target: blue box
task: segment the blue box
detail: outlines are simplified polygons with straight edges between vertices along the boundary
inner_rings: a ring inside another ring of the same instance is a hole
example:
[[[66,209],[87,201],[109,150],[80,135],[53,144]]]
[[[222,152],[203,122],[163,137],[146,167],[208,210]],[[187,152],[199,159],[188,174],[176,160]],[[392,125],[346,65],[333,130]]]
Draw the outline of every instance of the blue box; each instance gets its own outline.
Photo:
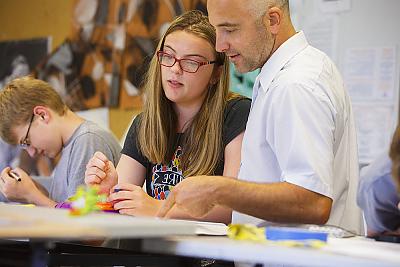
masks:
[[[301,240],[299,241],[308,240],[319,240],[325,242],[327,241],[328,233],[322,232],[318,232],[307,230],[307,229],[291,227],[266,227],[265,231],[266,239],[269,240],[275,241],[292,240]]]

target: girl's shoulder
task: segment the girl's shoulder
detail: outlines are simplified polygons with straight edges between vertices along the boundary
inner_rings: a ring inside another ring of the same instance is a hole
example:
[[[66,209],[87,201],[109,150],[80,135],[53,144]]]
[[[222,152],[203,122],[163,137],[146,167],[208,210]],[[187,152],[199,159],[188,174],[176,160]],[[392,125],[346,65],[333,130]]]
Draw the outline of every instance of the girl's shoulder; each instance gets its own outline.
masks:
[[[248,117],[250,111],[251,101],[249,98],[239,96],[229,100],[226,106],[224,114],[223,129],[223,140],[225,146],[229,144],[234,138],[245,130],[246,125]]]
[[[251,99],[248,98],[243,96],[236,96],[236,97],[229,99],[224,112],[225,118],[230,114],[233,113],[239,113],[247,115],[250,111],[251,103]]]

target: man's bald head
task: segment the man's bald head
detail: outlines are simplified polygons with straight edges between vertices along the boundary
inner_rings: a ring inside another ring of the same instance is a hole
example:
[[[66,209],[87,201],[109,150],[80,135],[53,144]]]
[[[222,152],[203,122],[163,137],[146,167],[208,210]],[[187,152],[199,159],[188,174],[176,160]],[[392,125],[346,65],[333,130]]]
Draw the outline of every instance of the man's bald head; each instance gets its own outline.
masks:
[[[279,46],[296,33],[289,16],[289,0],[207,0],[207,6],[210,23],[216,28],[217,42],[216,47],[218,51],[225,52],[238,71],[243,73],[261,68]]]
[[[284,13],[286,15],[290,18],[289,1],[290,0],[250,0],[246,1],[246,4],[249,8],[251,13],[257,18],[264,16],[268,9],[272,7],[277,7],[281,9]]]

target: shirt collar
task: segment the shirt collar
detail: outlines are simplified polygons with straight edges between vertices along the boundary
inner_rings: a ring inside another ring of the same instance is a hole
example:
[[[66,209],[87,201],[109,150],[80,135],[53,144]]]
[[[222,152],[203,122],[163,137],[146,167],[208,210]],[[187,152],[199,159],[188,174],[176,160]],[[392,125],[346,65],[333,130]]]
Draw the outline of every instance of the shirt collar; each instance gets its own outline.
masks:
[[[266,93],[271,83],[275,77],[284,66],[297,54],[308,46],[309,44],[302,30],[283,43],[271,56],[263,66],[258,77],[260,82],[261,86]]]

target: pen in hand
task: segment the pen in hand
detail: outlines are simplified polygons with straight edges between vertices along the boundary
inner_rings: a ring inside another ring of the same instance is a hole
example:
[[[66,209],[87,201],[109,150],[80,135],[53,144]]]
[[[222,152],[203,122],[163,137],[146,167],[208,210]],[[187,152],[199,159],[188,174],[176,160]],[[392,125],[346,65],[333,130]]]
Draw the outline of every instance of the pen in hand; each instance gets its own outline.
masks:
[[[17,182],[20,182],[21,181],[21,177],[15,172],[11,170],[9,173],[10,176],[14,178]]]

